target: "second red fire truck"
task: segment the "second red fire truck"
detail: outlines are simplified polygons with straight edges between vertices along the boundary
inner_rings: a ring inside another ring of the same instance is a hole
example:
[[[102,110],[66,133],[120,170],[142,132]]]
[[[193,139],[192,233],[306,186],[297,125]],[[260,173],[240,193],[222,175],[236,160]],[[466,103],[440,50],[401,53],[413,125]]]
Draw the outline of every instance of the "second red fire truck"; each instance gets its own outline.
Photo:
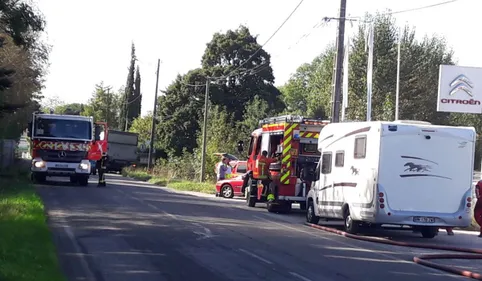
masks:
[[[287,116],[272,117],[261,120],[259,128],[252,132],[247,153],[248,170],[243,188],[248,206],[254,207],[257,202],[267,202],[268,212],[289,212],[293,203],[299,203],[302,209],[306,209],[306,197],[311,184],[310,179],[320,158],[320,154],[317,149],[318,137],[321,129],[330,122],[312,118],[306,118],[302,116],[286,115]],[[264,187],[260,183],[260,179],[256,178],[257,172],[256,160],[261,156],[263,151],[268,152],[268,158],[271,162],[270,171],[275,200],[268,201]],[[241,154],[244,150],[244,141],[238,141],[238,150]]]

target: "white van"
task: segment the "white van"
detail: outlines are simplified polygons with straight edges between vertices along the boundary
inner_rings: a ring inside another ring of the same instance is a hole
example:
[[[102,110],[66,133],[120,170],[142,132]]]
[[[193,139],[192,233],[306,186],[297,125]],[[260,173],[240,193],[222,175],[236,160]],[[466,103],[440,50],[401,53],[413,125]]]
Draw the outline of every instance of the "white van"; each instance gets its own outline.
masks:
[[[314,183],[307,197],[307,222],[318,223],[320,218],[331,219],[341,219],[345,221],[345,231],[356,234],[360,227],[389,225],[410,226],[420,231],[425,238],[436,237],[439,227],[468,227],[471,222],[471,210],[472,182],[476,135],[474,127],[456,127],[432,125],[428,122],[412,121],[377,122],[351,122],[330,124],[324,127],[319,135],[318,148],[322,155],[313,179]]]

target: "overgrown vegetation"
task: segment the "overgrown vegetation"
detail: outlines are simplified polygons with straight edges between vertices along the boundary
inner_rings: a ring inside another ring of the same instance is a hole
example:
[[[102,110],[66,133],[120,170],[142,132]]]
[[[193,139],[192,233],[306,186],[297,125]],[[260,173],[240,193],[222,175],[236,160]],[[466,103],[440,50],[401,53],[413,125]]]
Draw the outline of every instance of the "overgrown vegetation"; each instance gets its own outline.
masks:
[[[31,113],[39,108],[39,102],[42,97],[40,93],[48,61],[49,47],[40,40],[40,36],[44,29],[45,23],[43,17],[30,2],[22,1],[7,0],[0,3],[0,124],[0,139],[16,139],[27,126]]]
[[[64,281],[66,280],[62,274],[58,262],[56,252],[46,220],[43,203],[36,193],[28,177],[28,171],[17,168],[13,168],[0,174],[0,230],[0,280],[9,281],[29,281],[33,280],[44,281]]]
[[[122,174],[123,176],[132,178],[143,181],[146,181],[153,184],[178,190],[183,191],[188,191],[199,192],[209,194],[215,194],[214,182],[205,182],[201,183],[190,180],[183,180],[182,178],[172,177],[174,175],[170,172],[174,169],[172,167],[168,169],[161,169],[157,168],[152,171],[148,171],[147,169],[141,169],[127,168],[123,169]]]

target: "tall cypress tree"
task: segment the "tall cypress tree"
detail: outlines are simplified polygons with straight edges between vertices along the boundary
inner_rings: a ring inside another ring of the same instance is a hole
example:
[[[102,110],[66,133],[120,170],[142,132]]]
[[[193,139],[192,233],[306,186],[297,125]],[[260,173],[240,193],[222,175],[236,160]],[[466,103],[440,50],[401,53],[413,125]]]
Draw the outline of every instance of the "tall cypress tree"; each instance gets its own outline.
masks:
[[[134,83],[135,65],[136,59],[135,50],[135,46],[132,42],[131,51],[131,58],[125,90],[124,97],[123,97],[121,105],[120,122],[119,126],[122,131],[127,131],[130,126],[132,122],[132,104],[134,100]]]
[[[134,95],[133,102],[129,105],[131,106],[130,113],[131,120],[133,120],[139,117],[141,113],[141,104],[142,100],[141,87],[141,78],[139,66],[137,66],[136,70],[134,86]]]

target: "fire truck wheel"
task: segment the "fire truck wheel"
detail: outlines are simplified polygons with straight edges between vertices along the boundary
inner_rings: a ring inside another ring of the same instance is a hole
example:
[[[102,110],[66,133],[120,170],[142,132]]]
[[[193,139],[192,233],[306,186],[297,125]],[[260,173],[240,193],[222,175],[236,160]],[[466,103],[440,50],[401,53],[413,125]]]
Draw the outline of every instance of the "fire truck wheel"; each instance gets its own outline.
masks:
[[[86,177],[79,177],[78,180],[80,186],[87,186],[88,184],[88,179],[90,178]]]
[[[275,213],[279,211],[278,205],[271,202],[267,202],[267,208],[268,212],[273,213]]]
[[[46,181],[46,176],[41,174],[34,174],[36,173],[32,174],[32,176],[34,183],[42,184],[43,183]]]
[[[257,199],[256,197],[251,197],[250,194],[249,189],[246,189],[245,195],[246,197],[246,203],[248,207],[255,207]]]
[[[221,196],[224,198],[233,198],[234,196],[234,192],[232,187],[228,184],[224,184],[221,188]]]

